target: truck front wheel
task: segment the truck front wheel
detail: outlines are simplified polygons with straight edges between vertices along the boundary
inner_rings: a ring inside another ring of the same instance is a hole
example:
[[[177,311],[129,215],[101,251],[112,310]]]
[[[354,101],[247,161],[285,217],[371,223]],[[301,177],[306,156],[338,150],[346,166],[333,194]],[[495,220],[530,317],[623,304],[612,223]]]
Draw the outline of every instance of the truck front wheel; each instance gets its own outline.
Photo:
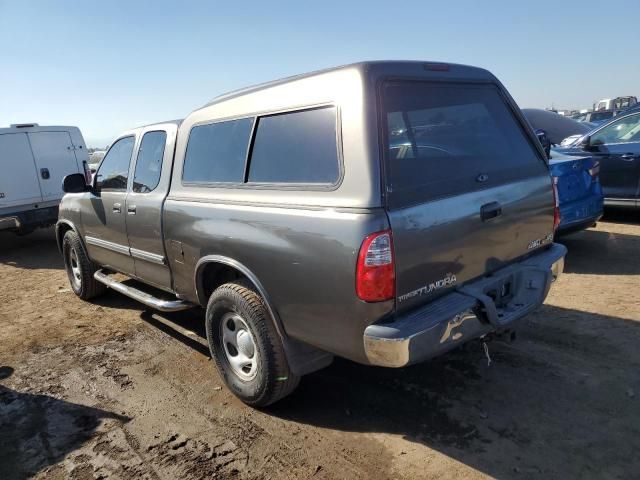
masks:
[[[64,236],[62,245],[65,267],[70,283],[72,289],[76,295],[84,300],[88,300],[101,294],[107,289],[103,284],[95,280],[93,276],[98,267],[89,259],[79,238],[76,232],[69,230]]]
[[[262,298],[248,283],[240,281],[222,285],[214,291],[209,300],[206,312],[206,332],[211,353],[220,374],[229,389],[246,404],[257,407],[263,407],[274,403],[292,392],[299,384],[299,377],[293,375],[287,362],[282,343]]]

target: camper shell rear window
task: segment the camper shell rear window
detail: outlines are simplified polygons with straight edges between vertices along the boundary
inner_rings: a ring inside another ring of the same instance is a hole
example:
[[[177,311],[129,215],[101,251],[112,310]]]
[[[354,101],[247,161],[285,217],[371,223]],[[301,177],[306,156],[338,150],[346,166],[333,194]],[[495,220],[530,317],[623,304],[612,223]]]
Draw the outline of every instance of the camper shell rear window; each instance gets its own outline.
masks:
[[[481,83],[452,83],[402,80],[385,82],[382,86],[381,97],[382,108],[381,121],[388,199],[391,208],[421,203],[436,199],[500,185],[543,173],[547,169],[544,161],[514,116],[496,85]]]

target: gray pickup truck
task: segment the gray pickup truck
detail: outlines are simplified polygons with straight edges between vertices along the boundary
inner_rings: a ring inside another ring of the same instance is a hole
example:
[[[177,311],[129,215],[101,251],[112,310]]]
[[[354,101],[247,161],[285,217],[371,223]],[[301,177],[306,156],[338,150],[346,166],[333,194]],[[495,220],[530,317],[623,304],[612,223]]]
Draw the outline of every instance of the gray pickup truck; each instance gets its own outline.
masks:
[[[414,62],[366,62],[284,79],[223,95],[179,121],[151,125],[125,132],[113,142],[89,186],[81,174],[66,176],[56,233],[72,288],[83,299],[93,298],[109,287],[161,311],[204,307],[208,342],[217,366],[230,390],[249,405],[266,406],[292,392],[302,375],[327,366],[335,355],[366,364],[398,368],[439,355],[467,341],[513,328],[514,322],[542,304],[554,279],[562,272],[566,248],[553,242],[558,210],[544,152],[511,97],[497,79],[486,70],[461,65]],[[120,282],[115,272],[139,281]]]

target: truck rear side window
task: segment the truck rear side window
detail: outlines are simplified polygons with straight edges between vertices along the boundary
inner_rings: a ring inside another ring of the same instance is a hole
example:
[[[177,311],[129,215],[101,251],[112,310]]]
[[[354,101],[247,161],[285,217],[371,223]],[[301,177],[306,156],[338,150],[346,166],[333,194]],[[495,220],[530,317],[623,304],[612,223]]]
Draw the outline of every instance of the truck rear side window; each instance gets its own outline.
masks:
[[[339,165],[336,135],[336,107],[324,107],[320,108],[259,117],[250,162],[248,181],[258,183],[328,184],[335,184],[339,177]]]
[[[242,183],[244,179],[244,172],[247,150],[254,118],[244,118],[236,120],[226,121],[193,127],[190,133],[184,162],[183,181],[195,183]]]
[[[387,165],[387,180],[391,207],[409,205],[489,187],[539,174],[545,171],[546,166],[516,121],[497,88],[491,85],[437,83],[401,81],[386,83],[383,88],[383,108],[385,135],[385,153]]]
[[[160,179],[167,135],[165,131],[152,131],[144,134],[138,152],[135,169],[133,185],[133,191],[139,193],[148,193],[154,190],[157,186]]]

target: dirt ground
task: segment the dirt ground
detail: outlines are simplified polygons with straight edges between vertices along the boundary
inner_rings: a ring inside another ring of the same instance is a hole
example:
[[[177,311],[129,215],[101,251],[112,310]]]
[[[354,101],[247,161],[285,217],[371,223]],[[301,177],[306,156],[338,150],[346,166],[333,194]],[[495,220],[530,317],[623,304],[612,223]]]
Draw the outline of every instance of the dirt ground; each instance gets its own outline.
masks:
[[[565,274],[554,286],[545,306],[522,323],[516,343],[490,343],[492,363],[489,367],[478,343],[430,362],[402,370],[373,369],[337,359],[329,368],[303,378],[297,392],[266,412],[245,407],[225,389],[204,347],[201,311],[161,316],[112,291],[93,303],[85,303],[72,294],[50,229],[21,238],[0,233],[0,480],[29,477],[53,479],[123,478],[354,479],[416,478],[639,478],[640,470],[640,216],[613,211],[596,228],[565,238],[569,251]],[[169,321],[180,326],[179,330],[165,325]]]

